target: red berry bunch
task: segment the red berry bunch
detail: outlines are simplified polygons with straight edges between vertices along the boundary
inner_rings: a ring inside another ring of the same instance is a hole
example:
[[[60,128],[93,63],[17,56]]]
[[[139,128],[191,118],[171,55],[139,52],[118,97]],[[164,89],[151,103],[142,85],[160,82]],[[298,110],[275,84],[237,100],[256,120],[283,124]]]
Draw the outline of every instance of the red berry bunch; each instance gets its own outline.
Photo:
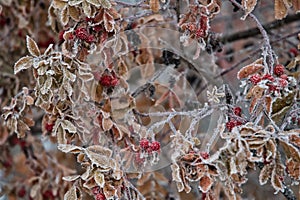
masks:
[[[89,34],[86,28],[81,27],[81,28],[76,29],[75,31],[75,35],[76,37],[89,43],[93,42],[95,39],[93,35]]]
[[[77,37],[82,40],[87,40],[88,39],[88,35],[89,35],[86,29],[82,27],[83,28],[79,28],[75,30],[75,33],[76,37]]]
[[[119,83],[119,79],[113,74],[111,75],[105,74],[103,75],[102,75],[99,81],[102,86],[107,87],[114,87],[118,85]]]
[[[237,120],[231,120],[226,123],[226,128],[230,131],[232,131],[233,128],[237,126],[242,125],[242,122],[241,122]]]
[[[160,143],[158,141],[154,141],[150,143],[148,139],[142,139],[140,142],[140,147],[141,149],[146,151],[148,152],[159,151],[160,149]]]
[[[274,68],[274,74],[278,76],[280,76],[284,74],[284,66],[280,64],[277,64]]]

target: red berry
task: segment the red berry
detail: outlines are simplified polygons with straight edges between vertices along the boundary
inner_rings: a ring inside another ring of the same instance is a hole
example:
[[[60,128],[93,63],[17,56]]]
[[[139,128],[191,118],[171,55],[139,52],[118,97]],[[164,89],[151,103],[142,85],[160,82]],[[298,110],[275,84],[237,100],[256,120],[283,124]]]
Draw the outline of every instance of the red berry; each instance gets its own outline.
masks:
[[[279,82],[280,87],[284,88],[285,87],[288,85],[288,81],[284,79],[281,79],[280,77]]]
[[[204,30],[201,28],[200,28],[196,30],[195,37],[198,38],[203,38],[205,35],[205,30]]]
[[[140,142],[140,147],[143,149],[148,149],[149,147],[149,140],[145,139],[142,139]]]
[[[102,27],[101,25],[97,25],[93,27],[93,29],[95,32],[99,32],[104,29]]]
[[[96,187],[92,188],[92,191],[95,196],[97,194],[100,193],[100,189],[97,185]]]
[[[282,79],[287,80],[288,76],[285,74],[284,74],[279,77]]]
[[[55,199],[55,196],[54,196],[52,191],[50,190],[46,190],[43,194],[43,198],[46,199]]]
[[[206,152],[200,152],[201,157],[204,159],[208,159],[209,158],[209,154]]]
[[[239,107],[235,107],[233,110],[235,115],[240,116],[241,116],[242,109]]]
[[[45,125],[45,129],[49,132],[52,132],[54,125],[55,124],[46,123]]]
[[[65,31],[63,30],[59,32],[59,39],[60,41],[64,41],[63,34],[64,36]]]
[[[145,161],[145,158],[140,156],[142,155],[139,153],[138,152],[135,156],[135,161],[138,165],[142,165]]]
[[[284,72],[284,66],[280,64],[277,64],[274,68],[274,73],[278,76],[282,75]]]
[[[232,130],[235,126],[235,122],[234,121],[230,121],[226,123],[226,127],[229,131],[233,131]]]
[[[94,42],[94,38],[95,39],[93,35],[89,35],[87,39],[86,38],[86,42],[90,43]]]
[[[96,193],[95,200],[106,200],[106,198],[104,194],[102,193],[98,193],[97,195]]]
[[[265,79],[272,81],[274,81],[275,80],[273,76],[269,74],[265,74],[262,78],[262,79],[267,80]]]
[[[160,143],[156,141],[152,142],[150,145],[150,149],[153,151],[159,151],[160,149]]]
[[[298,54],[298,50],[296,48],[292,48],[288,51],[291,53],[296,57]]]
[[[86,29],[84,28],[79,28],[75,31],[75,35],[80,39],[83,40],[87,40],[88,36],[88,33]]]
[[[269,92],[274,92],[279,91],[279,90],[278,86],[270,84],[267,84],[267,85],[269,88]]]
[[[258,74],[254,74],[256,75],[252,75],[250,78],[250,81],[255,85],[259,83],[262,79],[261,78]]]
[[[18,195],[17,193],[18,197],[22,198],[26,195],[26,191],[24,187],[23,187],[18,191]]]
[[[232,131],[233,128],[237,126],[242,125],[242,122],[241,121],[231,120],[230,121],[226,123],[226,128],[230,131]]]
[[[110,75],[103,75],[100,79],[100,81],[99,79],[101,85],[105,87],[113,87],[117,85],[118,85],[119,81],[117,77],[114,77]]]

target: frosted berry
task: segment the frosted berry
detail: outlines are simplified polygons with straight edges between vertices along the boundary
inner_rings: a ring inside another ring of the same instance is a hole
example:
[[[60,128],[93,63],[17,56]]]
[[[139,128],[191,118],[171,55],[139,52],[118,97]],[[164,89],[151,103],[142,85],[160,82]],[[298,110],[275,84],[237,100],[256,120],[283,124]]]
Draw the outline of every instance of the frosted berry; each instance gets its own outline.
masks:
[[[287,80],[288,78],[289,77],[285,74],[284,74],[279,77],[282,79]]]
[[[87,39],[86,38],[86,42],[90,43],[94,42],[95,39],[93,35],[89,35]]]
[[[148,149],[149,147],[149,140],[145,139],[142,139],[140,142],[140,147],[143,149]]]
[[[298,54],[298,50],[296,48],[292,48],[288,51],[291,53],[296,57]]]
[[[200,152],[201,157],[204,159],[208,159],[209,158],[209,154],[206,152]]]
[[[282,75],[283,73],[284,75],[284,66],[280,64],[277,64],[274,68],[274,73],[278,76]]]
[[[252,75],[250,78],[251,83],[253,83],[255,85],[259,83],[262,79],[261,78],[258,74],[254,74],[256,75]]]
[[[242,110],[240,107],[235,107],[233,110],[234,114],[238,116],[241,116]]]
[[[285,87],[288,85],[288,81],[284,79],[280,78],[279,81],[279,83],[280,87],[284,88]]]
[[[233,128],[237,126],[242,125],[242,122],[240,121],[234,120],[230,120],[230,121],[226,123],[226,128],[230,131],[232,131]]]
[[[106,200],[106,198],[104,194],[102,193],[98,193],[97,195],[96,193],[95,200]]]
[[[156,141],[152,142],[150,145],[150,149],[153,151],[159,151],[160,149],[160,143]]]
[[[47,123],[45,124],[45,128],[48,132],[52,132],[54,125],[55,124]]]
[[[64,41],[63,34],[64,36],[65,31],[63,30],[59,32],[59,39],[60,41]]]
[[[26,191],[24,187],[23,187],[18,191],[18,195],[17,193],[18,197],[22,198],[26,195]]]
[[[88,38],[88,33],[86,29],[84,28],[79,28],[77,29],[76,29],[75,33],[76,37],[77,37],[82,40],[87,40]]]
[[[273,76],[269,74],[265,74],[262,78],[262,79],[267,80],[274,81],[275,80]]]
[[[119,81],[118,78],[111,75],[103,75],[100,79],[100,81],[99,79],[101,85],[105,87],[114,87],[114,86],[118,85]]]

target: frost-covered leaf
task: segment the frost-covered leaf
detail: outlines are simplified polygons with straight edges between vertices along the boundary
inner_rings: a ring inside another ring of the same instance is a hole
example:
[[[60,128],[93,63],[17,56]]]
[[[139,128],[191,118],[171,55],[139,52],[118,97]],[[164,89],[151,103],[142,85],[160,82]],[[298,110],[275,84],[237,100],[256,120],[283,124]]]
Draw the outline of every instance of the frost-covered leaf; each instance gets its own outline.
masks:
[[[242,5],[245,11],[246,12],[242,18],[244,20],[254,9],[257,3],[257,0],[242,0]]]
[[[284,1],[285,0],[275,0],[275,8],[274,6],[275,14],[275,18],[278,19],[284,19],[282,18],[286,17],[288,9],[285,4]]]
[[[29,52],[31,55],[36,57],[40,56],[40,51],[35,41],[27,35],[26,38],[26,42],[27,48]]]
[[[100,7],[100,2],[97,0],[86,0],[87,2],[97,7],[97,8]]]
[[[74,145],[66,144],[59,144],[58,147],[59,150],[65,153],[75,153],[73,154],[80,153],[82,150],[82,148]]]
[[[82,1],[82,7],[85,15],[88,17],[94,17],[90,15],[93,13],[92,12],[92,10],[90,4],[84,1],[83,3]]]
[[[15,63],[14,68],[14,73],[16,74],[22,70],[30,68],[32,64],[32,59],[34,58],[30,56],[26,56],[21,58]]]
[[[291,158],[286,161],[286,170],[290,177],[291,177],[296,180],[300,181],[300,162],[297,162],[295,161]]]
[[[156,13],[157,12],[158,12],[160,8],[160,4],[159,0],[150,0],[150,2],[149,2],[151,10]]]
[[[99,0],[102,7],[107,9],[111,8],[111,4],[109,0]]]
[[[72,186],[66,193],[64,196],[64,200],[77,200],[78,199],[76,191],[76,187],[74,186]]]
[[[69,20],[69,16],[68,7],[66,6],[61,10],[60,15],[60,21],[64,27],[65,26],[68,24]]]
[[[206,175],[202,177],[201,178],[199,182],[199,188],[203,193],[207,193],[210,189],[212,186],[213,182],[212,178]]]
[[[252,63],[246,66],[239,70],[238,75],[237,73],[237,78],[240,79],[247,78],[251,75],[256,73],[264,68],[262,64],[262,59],[263,58],[259,59]]]
[[[69,70],[65,69],[64,72],[64,74],[68,79],[69,80],[72,82],[74,82],[76,79],[76,75],[70,72]]]
[[[96,171],[94,175],[94,179],[98,186],[101,186],[99,187],[103,188],[105,184],[105,178],[103,174],[99,171]]]
[[[64,181],[69,181],[70,182],[75,180],[79,178],[81,176],[79,175],[74,175],[70,176],[66,176],[62,178]]]
[[[109,149],[99,145],[92,145],[94,146],[90,146],[85,149],[87,150],[94,153],[106,156],[107,157],[111,157],[112,155],[112,151]]]
[[[80,17],[80,12],[77,7],[71,6],[68,7],[69,10],[69,14],[73,20],[78,21],[79,21]]]
[[[76,133],[76,128],[73,124],[73,123],[67,120],[63,120],[61,123],[61,125],[63,129],[68,131],[70,133]]]
[[[106,169],[104,168],[109,168],[111,167],[109,162],[109,158],[107,156],[101,155],[90,150],[91,149],[86,149],[85,152],[88,157],[91,161],[91,162],[97,166]]]
[[[83,0],[69,0],[68,3],[70,6],[75,6],[83,2]]]
[[[283,184],[281,178],[277,173],[276,175],[276,170],[273,170],[272,172],[271,179],[271,183],[273,187],[276,191],[279,191],[283,192],[284,190]]]
[[[259,176],[259,181],[261,185],[262,185],[266,184],[271,175],[272,170],[272,166],[270,165],[265,165],[262,169]]]
[[[43,86],[41,87],[40,91],[42,95],[43,95],[47,94],[50,89],[52,85],[52,79],[53,81],[52,77],[48,77],[45,82]]]

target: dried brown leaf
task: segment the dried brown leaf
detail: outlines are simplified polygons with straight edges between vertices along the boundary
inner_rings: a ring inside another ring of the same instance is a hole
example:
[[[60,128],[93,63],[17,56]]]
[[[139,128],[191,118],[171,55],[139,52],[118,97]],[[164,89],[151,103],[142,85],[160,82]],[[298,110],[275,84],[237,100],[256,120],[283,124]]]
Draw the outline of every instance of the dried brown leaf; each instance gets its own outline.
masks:
[[[199,182],[199,188],[203,193],[207,193],[209,191],[213,184],[213,181],[211,177],[207,175],[206,175],[202,177],[201,178]]]
[[[40,56],[40,51],[35,41],[27,35],[26,38],[26,42],[27,48],[29,52],[32,56],[36,57]]]
[[[63,26],[66,26],[68,24],[69,20],[69,16],[68,7],[66,6],[61,10],[60,15],[60,21]]]
[[[156,13],[157,12],[158,12],[160,8],[160,4],[159,0],[150,0],[150,2],[149,2],[151,10]]]
[[[259,181],[261,185],[262,185],[266,184],[269,179],[271,175],[273,166],[269,165],[264,165],[264,166],[261,171],[259,177]]]
[[[64,196],[64,200],[77,200],[78,199],[76,191],[76,187],[74,186],[72,186],[66,193]]]
[[[21,58],[15,63],[14,68],[14,73],[16,74],[22,70],[30,68],[32,64],[33,57],[29,56],[26,56]]]
[[[246,13],[245,14],[242,18],[244,20],[254,9],[257,3],[257,0],[242,0],[242,5]]]
[[[286,17],[288,8],[286,6],[284,2],[284,0],[275,0],[275,8],[274,6],[275,14],[275,18],[278,19],[282,19]]]
[[[105,178],[103,174],[99,171],[96,171],[94,175],[94,179],[98,186],[101,186],[99,187],[103,188],[105,184]]]
[[[249,76],[258,72],[264,68],[262,64],[263,59],[261,58],[252,63],[246,66],[239,70],[239,72],[237,74],[237,78],[240,79],[248,78]]]

